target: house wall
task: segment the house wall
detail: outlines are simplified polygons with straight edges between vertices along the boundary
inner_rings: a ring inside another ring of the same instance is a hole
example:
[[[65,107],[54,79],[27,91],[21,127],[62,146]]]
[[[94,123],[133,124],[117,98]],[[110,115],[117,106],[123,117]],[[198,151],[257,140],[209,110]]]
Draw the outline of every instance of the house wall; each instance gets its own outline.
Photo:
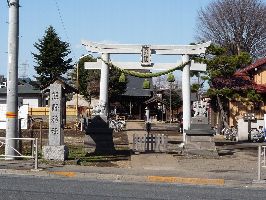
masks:
[[[230,108],[229,117],[229,126],[236,126],[237,124],[237,120],[243,118],[244,114],[247,113],[254,113],[257,119],[260,120],[264,118],[264,114],[266,113],[266,100],[265,98],[264,102],[261,102],[256,105],[252,104],[248,105],[243,104],[243,102],[237,101],[233,101],[229,102],[229,110]]]
[[[257,119],[259,120],[264,119],[264,115],[266,112],[266,99],[264,94],[264,102],[258,102],[258,103],[254,105],[254,104],[250,102],[249,105],[247,105],[241,102],[237,101],[233,101],[229,102],[229,124],[230,126],[234,126],[237,124],[237,120],[243,118],[244,114],[247,113],[254,113]],[[259,67],[257,71],[255,72],[254,77],[254,82],[257,84],[266,84],[266,64],[265,66]]]
[[[23,105],[29,105],[29,107],[34,108],[40,107],[41,105],[41,98],[39,97],[40,98],[36,97],[23,97]]]
[[[21,102],[23,105],[27,105],[32,108],[41,107],[42,105],[42,99],[41,95],[31,94],[19,94],[19,104],[20,106],[20,101],[23,101]],[[0,103],[5,104],[6,104],[6,95],[0,95]]]
[[[266,66],[262,67],[258,70],[258,73],[254,75],[254,81],[258,84],[266,84]]]

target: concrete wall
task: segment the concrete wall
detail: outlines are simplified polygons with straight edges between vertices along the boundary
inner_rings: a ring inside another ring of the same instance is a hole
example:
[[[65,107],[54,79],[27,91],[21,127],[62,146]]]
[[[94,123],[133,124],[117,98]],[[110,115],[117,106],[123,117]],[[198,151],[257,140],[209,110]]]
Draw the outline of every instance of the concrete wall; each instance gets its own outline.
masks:
[[[248,122],[243,120],[244,119],[239,119],[238,122],[238,141],[247,141],[248,139]],[[252,122],[251,123],[251,128],[257,128],[258,130],[259,126],[261,126],[265,127],[264,126],[264,120],[257,120]]]

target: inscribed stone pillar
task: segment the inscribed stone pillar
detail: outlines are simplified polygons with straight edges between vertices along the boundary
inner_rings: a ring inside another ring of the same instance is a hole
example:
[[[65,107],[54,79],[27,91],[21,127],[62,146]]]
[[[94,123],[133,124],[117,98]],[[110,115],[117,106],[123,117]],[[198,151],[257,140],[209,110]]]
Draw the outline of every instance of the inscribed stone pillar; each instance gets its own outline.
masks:
[[[48,160],[56,160],[63,161],[66,159],[68,151],[67,147],[64,144],[63,122],[63,109],[64,107],[63,102],[64,104],[63,90],[61,84],[60,84],[55,83],[50,85],[50,99],[49,120],[49,129],[48,142],[48,146],[44,146],[43,150],[44,158]]]
[[[57,84],[55,83],[50,85],[50,100],[49,119],[49,145],[53,145],[55,146],[64,144],[63,132],[62,125],[62,106],[62,88],[61,84]]]

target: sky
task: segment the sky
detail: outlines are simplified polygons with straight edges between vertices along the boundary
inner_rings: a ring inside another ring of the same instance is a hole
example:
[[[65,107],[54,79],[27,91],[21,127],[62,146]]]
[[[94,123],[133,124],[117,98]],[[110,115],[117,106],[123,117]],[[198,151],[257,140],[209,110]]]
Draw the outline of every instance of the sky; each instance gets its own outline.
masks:
[[[31,53],[36,51],[33,44],[43,37],[48,26],[52,25],[55,29],[61,40],[69,43],[71,47],[71,53],[70,55],[75,63],[80,56],[88,53],[85,48],[81,44],[81,40],[88,40],[96,42],[130,44],[172,44],[181,45],[195,42],[197,15],[198,10],[202,7],[206,7],[213,0],[20,0],[20,8],[19,13],[20,18],[19,49],[19,76],[27,76],[32,77],[35,73],[34,67],[35,63]],[[8,8],[6,0],[0,0],[0,74],[7,75],[7,47],[8,25]]]

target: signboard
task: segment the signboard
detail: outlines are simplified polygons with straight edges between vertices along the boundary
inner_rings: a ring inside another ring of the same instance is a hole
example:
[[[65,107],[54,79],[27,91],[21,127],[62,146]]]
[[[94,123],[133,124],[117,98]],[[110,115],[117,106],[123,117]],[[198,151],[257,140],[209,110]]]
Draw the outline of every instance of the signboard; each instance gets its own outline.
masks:
[[[252,120],[252,121],[256,120],[255,115],[254,113],[245,113],[243,118],[245,121]]]
[[[151,51],[150,46],[146,45],[143,45],[141,51],[141,65],[144,66],[151,66]]]
[[[21,129],[28,129],[28,107],[30,106],[26,105],[22,105],[24,106],[20,106],[18,110],[18,118],[21,119]],[[0,129],[6,129],[6,104],[0,104]]]

